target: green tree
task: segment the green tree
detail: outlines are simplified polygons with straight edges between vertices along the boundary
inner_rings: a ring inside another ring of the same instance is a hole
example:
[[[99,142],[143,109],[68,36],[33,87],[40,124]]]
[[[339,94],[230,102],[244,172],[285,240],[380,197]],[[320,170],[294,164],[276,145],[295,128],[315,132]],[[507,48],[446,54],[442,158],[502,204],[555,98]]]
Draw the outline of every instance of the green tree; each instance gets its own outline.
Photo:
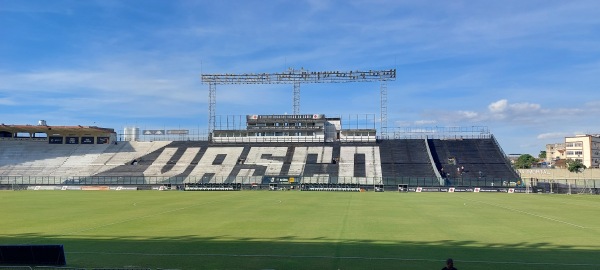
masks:
[[[538,156],[539,159],[546,159],[547,155],[546,151],[540,151],[539,155]]]
[[[569,159],[565,162],[567,163],[567,167],[570,172],[574,172],[577,173],[581,172],[587,168],[582,162],[580,159]]]
[[[519,156],[515,163],[515,167],[519,169],[527,169],[531,168],[533,164],[537,162],[537,159],[532,156],[533,155],[528,154],[524,154],[524,155]]]

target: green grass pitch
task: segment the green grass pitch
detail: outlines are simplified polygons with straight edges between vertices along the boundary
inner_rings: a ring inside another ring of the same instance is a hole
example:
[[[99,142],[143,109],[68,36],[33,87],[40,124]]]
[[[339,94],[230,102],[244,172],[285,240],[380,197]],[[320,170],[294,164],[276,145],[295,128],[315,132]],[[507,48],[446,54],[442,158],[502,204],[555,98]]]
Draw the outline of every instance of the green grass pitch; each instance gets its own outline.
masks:
[[[441,269],[447,257],[453,257],[457,269],[600,269],[600,196],[583,195],[449,193],[347,192],[257,191],[224,192],[139,191],[1,191],[0,196],[0,244],[64,244],[68,267],[139,267],[177,269]]]

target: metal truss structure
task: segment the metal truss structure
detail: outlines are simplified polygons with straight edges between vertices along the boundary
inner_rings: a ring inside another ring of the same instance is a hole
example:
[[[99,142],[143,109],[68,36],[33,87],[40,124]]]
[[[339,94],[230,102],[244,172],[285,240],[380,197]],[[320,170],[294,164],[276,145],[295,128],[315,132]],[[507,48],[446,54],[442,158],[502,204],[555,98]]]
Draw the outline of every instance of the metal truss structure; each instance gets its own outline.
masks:
[[[288,69],[287,71],[276,73],[259,73],[237,74],[201,74],[202,83],[209,85],[209,132],[214,131],[215,123],[216,99],[216,85],[237,84],[293,84],[293,111],[294,115],[300,114],[300,85],[303,83],[337,83],[360,82],[369,82],[380,81],[381,109],[381,135],[386,138],[387,134],[387,81],[395,80],[396,76],[396,69],[384,70],[354,71],[321,71],[317,72],[300,69]]]

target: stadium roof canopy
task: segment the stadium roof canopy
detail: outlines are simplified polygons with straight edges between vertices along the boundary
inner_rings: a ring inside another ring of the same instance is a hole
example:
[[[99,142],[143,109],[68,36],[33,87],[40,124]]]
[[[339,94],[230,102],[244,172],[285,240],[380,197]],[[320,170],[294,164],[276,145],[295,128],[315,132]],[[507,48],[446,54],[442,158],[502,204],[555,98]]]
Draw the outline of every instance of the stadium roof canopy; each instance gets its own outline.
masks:
[[[0,132],[7,132],[12,134],[17,133],[47,133],[70,134],[98,134],[115,133],[114,129],[108,128],[103,128],[95,126],[62,126],[32,125],[10,125],[0,124]]]

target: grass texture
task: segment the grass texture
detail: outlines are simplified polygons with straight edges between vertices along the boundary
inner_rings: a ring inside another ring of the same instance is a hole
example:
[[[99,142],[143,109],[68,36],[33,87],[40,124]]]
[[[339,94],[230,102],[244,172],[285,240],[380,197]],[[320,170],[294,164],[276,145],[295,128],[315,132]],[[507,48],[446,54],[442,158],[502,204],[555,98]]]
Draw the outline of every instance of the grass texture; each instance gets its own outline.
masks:
[[[600,269],[600,196],[580,195],[481,193],[315,192],[295,191],[186,192],[180,191],[1,191],[0,196],[0,245],[31,244],[64,244],[68,267],[139,267],[171,269],[441,269],[447,257],[454,258],[457,269]]]

